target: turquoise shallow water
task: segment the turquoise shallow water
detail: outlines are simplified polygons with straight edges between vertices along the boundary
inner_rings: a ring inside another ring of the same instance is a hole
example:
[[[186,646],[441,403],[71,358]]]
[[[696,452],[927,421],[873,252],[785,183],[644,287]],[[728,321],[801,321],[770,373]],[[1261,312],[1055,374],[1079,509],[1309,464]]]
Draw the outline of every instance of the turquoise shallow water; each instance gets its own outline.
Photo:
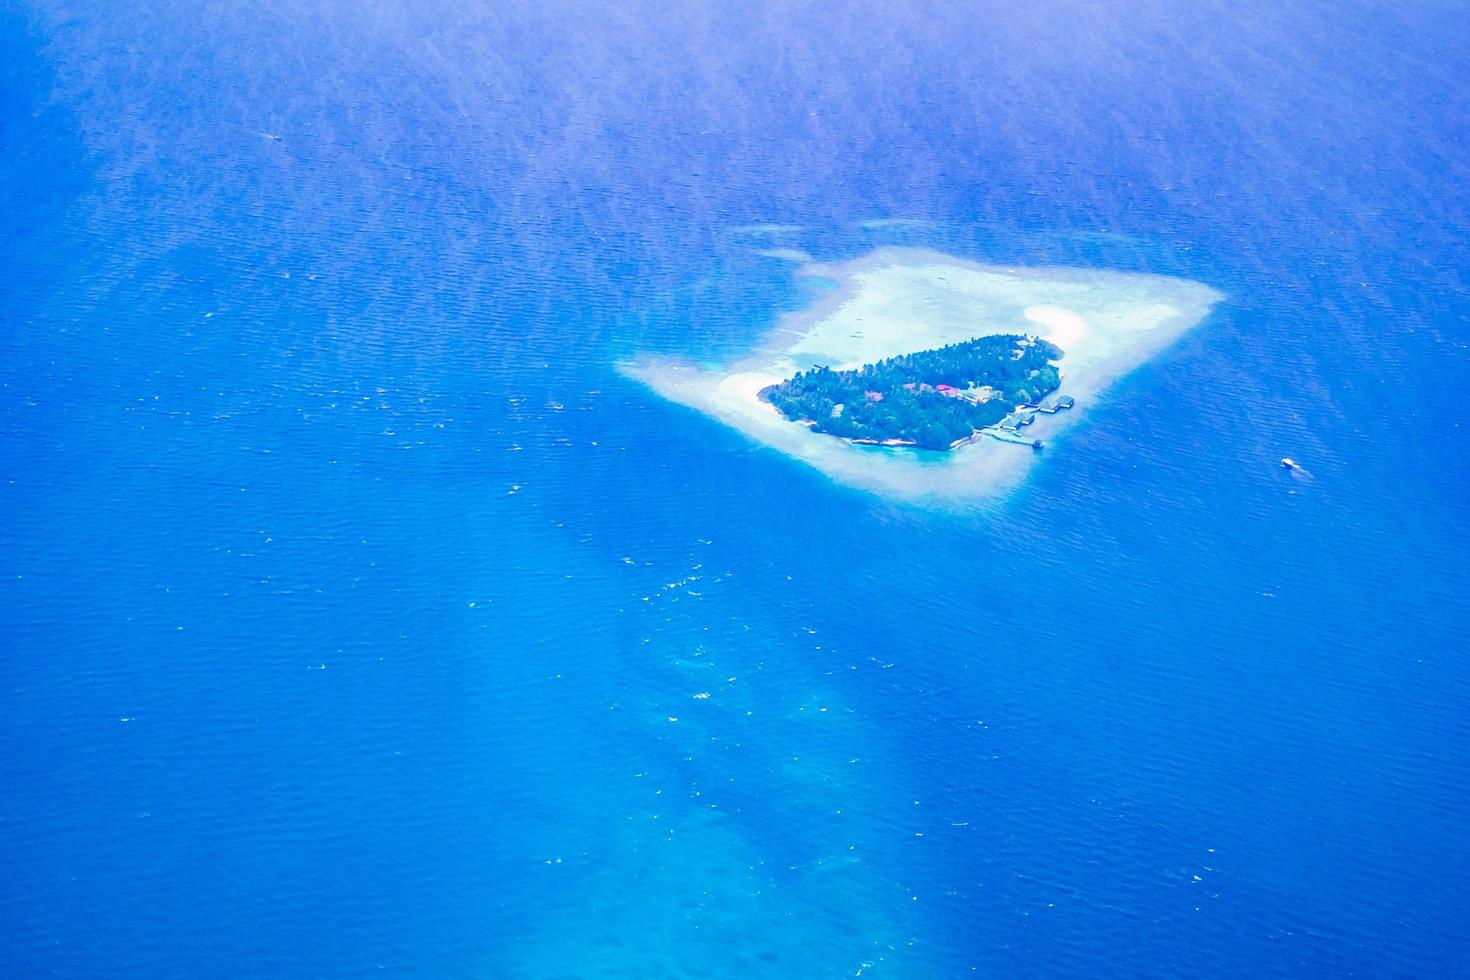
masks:
[[[1456,7],[1053,8],[713,9],[295,4],[35,5],[2,13],[0,320],[0,693],[9,763],[0,779],[0,960],[10,976],[458,976],[1453,975],[1465,971],[1466,538],[1466,310],[1463,11]],[[843,488],[625,380],[612,365],[640,352],[718,363],[751,348],[778,314],[810,299],[740,225],[795,224],[761,243],[840,260],[884,244],[923,245],[985,262],[1089,266],[1196,278],[1228,295],[1207,323],[1111,391],[1002,507],[981,517],[921,511]]]

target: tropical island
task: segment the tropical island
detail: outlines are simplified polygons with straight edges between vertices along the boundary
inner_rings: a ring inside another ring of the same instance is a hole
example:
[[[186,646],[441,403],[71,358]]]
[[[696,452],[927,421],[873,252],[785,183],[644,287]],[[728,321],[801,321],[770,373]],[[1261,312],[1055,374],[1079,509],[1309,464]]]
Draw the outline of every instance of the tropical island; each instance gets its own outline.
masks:
[[[986,265],[919,248],[882,248],[836,265],[813,261],[794,270],[808,298],[806,305],[777,316],[747,354],[717,365],[691,357],[645,355],[619,364],[621,370],[673,402],[697,410],[841,483],[896,499],[947,509],[987,505],[1004,499],[1043,455],[1016,450],[1058,438],[1118,378],[1138,368],[1205,318],[1222,294],[1197,282],[1161,276],[1081,268],[1028,268]],[[1064,395],[1056,389],[1061,371],[1054,362],[1065,351]],[[875,452],[873,442],[901,448]]]
[[[891,357],[844,371],[820,366],[759,390],[759,398],[775,407],[786,419],[806,425],[812,430],[860,443],[947,450],[971,440],[979,431],[999,424],[1018,407],[1035,405],[1060,385],[1060,372],[1053,362],[1062,357],[1060,348],[1035,336],[1001,334],[979,337],[933,349]]]

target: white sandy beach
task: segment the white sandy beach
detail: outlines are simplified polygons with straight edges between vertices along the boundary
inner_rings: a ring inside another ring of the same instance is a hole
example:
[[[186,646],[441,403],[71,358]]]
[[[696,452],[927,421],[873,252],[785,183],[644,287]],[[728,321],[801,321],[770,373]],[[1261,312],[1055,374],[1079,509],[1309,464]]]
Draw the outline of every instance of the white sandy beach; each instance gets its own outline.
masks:
[[[847,485],[912,501],[942,504],[993,500],[1015,486],[1043,454],[985,438],[943,455],[857,446],[788,421],[756,396],[760,389],[819,363],[839,370],[993,333],[1027,333],[1049,339],[1064,351],[1060,391],[1078,400],[1074,410],[1041,417],[1027,434],[1047,441],[1047,458],[1065,455],[1066,441],[1053,442],[1114,380],[1143,363],[1203,319],[1222,295],[1201,284],[1181,279],[1085,269],[992,267],[921,249],[888,248],[840,265],[806,264],[797,274],[833,280],[839,286],[807,309],[782,316],[763,349],[721,371],[709,371],[669,358],[645,358],[620,367],[666,398],[701,411]]]

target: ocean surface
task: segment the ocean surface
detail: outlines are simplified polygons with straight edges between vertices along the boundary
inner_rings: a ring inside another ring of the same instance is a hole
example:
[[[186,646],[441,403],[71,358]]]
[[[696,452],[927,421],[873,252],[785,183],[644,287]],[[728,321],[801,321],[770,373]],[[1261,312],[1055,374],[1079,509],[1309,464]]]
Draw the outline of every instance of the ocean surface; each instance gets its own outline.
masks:
[[[667,3],[12,1],[0,9],[0,969],[4,977],[479,977],[1470,976],[1470,437],[1470,14],[1463,3]],[[778,314],[810,301],[774,248],[840,261],[898,243],[990,263],[1105,268],[1194,278],[1227,295],[1201,327],[1109,391],[1004,503],[981,515],[927,511],[848,489],[622,377],[614,363],[646,353],[716,364],[751,349]]]

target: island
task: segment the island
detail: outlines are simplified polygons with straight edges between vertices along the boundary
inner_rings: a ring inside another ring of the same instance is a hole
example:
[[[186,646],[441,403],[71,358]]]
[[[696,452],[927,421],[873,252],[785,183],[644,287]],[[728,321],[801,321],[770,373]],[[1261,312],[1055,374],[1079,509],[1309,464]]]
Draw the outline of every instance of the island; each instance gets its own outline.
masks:
[[[792,265],[807,302],[774,318],[755,310],[751,352],[713,365],[700,353],[697,326],[692,324],[683,356],[643,355],[619,362],[619,370],[671,401],[706,415],[842,484],[898,501],[945,510],[967,510],[1006,500],[1041,458],[1066,456],[1025,450],[1054,443],[1117,379],[1137,369],[1205,319],[1223,295],[1203,284],[1175,277],[1100,269],[987,265],[922,248],[884,247],[845,262]]]
[[[847,370],[834,370],[824,365],[761,389],[757,395],[788,419],[808,426],[812,431],[845,438],[857,444],[907,446],[946,451],[970,442],[981,431],[999,424],[1019,408],[1036,405],[1060,385],[1060,372],[1054,362],[1062,357],[1061,349],[1038,337],[1020,334],[991,334],[934,349],[895,356]]]

